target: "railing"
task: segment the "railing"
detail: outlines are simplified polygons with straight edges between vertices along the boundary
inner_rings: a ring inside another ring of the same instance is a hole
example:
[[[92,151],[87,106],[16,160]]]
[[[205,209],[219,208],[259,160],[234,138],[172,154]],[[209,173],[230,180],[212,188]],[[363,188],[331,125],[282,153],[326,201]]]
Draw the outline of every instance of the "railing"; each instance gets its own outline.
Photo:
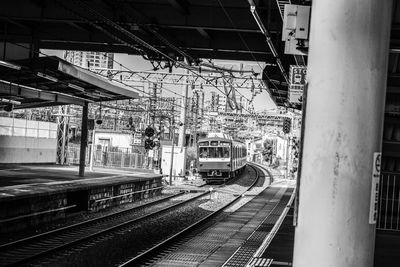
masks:
[[[99,150],[95,150],[93,154],[93,166],[100,167],[128,168],[146,168],[145,155],[139,153],[117,152],[112,152]],[[68,147],[68,164],[79,164],[80,148],[76,146],[70,144]],[[85,164],[89,167],[90,161],[90,151],[91,147],[90,146],[86,154]]]
[[[79,164],[80,153],[80,149],[79,145],[68,144],[67,163],[70,164]],[[90,146],[86,153],[85,164],[87,166],[89,166],[90,160]]]
[[[394,173],[382,173],[380,181],[379,190],[378,215],[376,229],[387,230],[391,230],[400,231],[400,174]]]

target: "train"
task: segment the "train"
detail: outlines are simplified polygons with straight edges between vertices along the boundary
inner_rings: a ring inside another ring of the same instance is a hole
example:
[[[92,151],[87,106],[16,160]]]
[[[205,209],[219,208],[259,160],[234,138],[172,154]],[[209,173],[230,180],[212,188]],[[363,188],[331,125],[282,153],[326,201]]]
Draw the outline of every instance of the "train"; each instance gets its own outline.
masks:
[[[247,153],[246,145],[241,142],[237,141],[225,136],[214,136],[200,139],[197,144],[198,146],[198,164],[197,169],[202,178],[207,184],[212,183],[223,183],[243,172],[244,168],[247,163],[246,159]]]

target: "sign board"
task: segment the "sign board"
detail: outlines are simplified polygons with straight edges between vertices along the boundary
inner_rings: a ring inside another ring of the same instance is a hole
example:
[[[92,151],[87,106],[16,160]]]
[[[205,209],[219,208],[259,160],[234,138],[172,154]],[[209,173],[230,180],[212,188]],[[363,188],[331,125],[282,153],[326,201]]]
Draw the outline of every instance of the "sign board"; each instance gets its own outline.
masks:
[[[140,133],[135,133],[133,137],[133,144],[136,145],[141,145],[142,143],[142,134]]]
[[[304,101],[302,101],[303,95],[303,86],[290,86],[289,89],[288,101],[291,103],[296,104],[300,104]]]
[[[298,45],[298,40],[293,37],[289,37],[285,42],[284,54],[299,55],[306,56],[307,54],[306,50],[302,49],[304,50],[301,49],[302,47]],[[304,40],[304,48],[307,48],[308,46],[308,40]]]
[[[291,65],[290,67],[289,80],[290,86],[296,85],[299,86],[304,86],[306,83],[307,66],[299,66]]]
[[[375,152],[373,155],[373,160],[372,177],[370,205],[369,222],[371,224],[376,224],[378,212],[379,189],[379,183],[381,167],[381,152]]]

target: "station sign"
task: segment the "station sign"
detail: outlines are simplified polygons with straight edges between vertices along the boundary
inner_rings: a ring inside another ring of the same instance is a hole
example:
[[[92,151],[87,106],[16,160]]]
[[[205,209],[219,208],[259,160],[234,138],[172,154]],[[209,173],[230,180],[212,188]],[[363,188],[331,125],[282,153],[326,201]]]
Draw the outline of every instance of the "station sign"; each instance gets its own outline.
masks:
[[[296,85],[299,86],[305,86],[306,82],[307,66],[301,66],[291,65],[290,67],[289,78],[290,86]]]
[[[378,213],[379,190],[379,182],[381,170],[381,163],[382,153],[380,152],[376,152],[374,153],[373,154],[373,161],[371,185],[370,207],[369,220],[369,224],[376,224]]]
[[[306,85],[306,80],[307,68],[308,67],[304,66],[291,65],[290,67],[289,78],[289,90],[288,101],[291,103],[296,104],[300,104],[304,101],[302,101],[303,96],[304,88]]]

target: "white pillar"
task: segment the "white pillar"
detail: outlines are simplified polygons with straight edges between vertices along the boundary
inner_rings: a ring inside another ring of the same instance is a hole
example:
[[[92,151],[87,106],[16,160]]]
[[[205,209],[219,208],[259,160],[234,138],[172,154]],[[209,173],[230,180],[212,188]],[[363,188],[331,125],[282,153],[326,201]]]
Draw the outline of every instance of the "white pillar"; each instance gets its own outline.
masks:
[[[362,267],[373,266],[375,231],[375,224],[369,224],[373,153],[381,151],[381,145],[386,83],[392,0],[313,0],[311,23],[311,28],[308,75],[308,89],[301,177],[300,181],[299,216],[295,232],[294,267],[324,266],[358,266]]]
[[[189,79],[187,75],[186,81],[186,85],[183,85],[182,90],[181,110],[180,113],[180,123],[182,123],[182,124],[179,129],[179,134],[178,145],[181,149],[184,146],[185,142],[186,123],[186,119],[187,109],[186,111],[187,103],[188,87],[189,87],[188,83]],[[186,73],[188,75],[190,74],[189,70],[187,70]]]

